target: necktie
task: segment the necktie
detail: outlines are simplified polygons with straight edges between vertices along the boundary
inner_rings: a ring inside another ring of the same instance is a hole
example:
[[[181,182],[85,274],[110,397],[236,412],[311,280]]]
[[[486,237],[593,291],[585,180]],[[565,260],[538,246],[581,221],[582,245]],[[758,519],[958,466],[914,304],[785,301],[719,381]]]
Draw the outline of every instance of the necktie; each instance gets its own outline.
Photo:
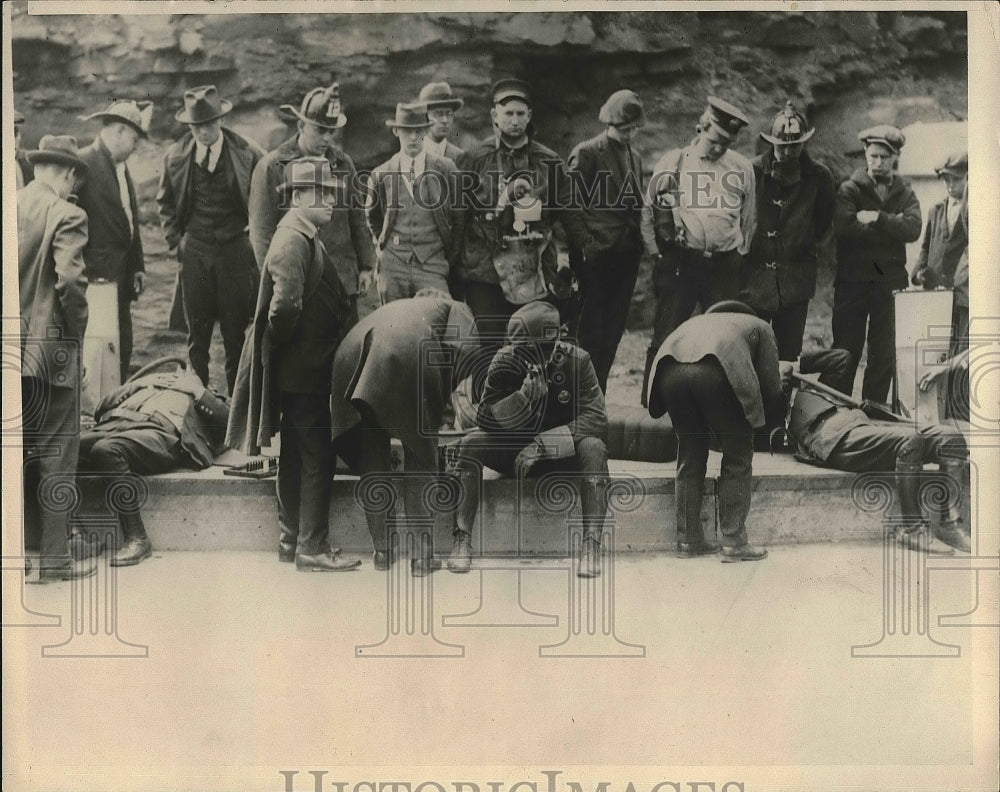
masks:
[[[204,147],[204,152],[198,164],[204,170],[208,171],[208,166],[210,155],[210,150],[208,147]]]
[[[120,198],[129,227],[130,235],[134,234],[134,223],[131,208],[131,203],[127,181],[125,163],[118,163],[116,167],[116,171],[119,187]]]

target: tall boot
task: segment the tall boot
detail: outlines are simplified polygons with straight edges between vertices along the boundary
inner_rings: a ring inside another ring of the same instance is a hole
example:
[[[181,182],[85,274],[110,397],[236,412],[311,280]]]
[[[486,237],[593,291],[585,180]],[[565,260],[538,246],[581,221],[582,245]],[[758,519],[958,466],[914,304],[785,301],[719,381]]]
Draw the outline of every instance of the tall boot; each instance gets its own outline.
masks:
[[[958,497],[953,500],[949,498],[941,513],[941,520],[937,536],[946,544],[963,552],[971,553],[971,529],[962,519],[961,503],[968,464],[967,460],[943,457],[940,462],[939,467],[941,471],[954,479],[957,483]]]
[[[111,566],[129,566],[138,564],[143,560],[151,556],[152,550],[140,513],[138,511],[131,513],[121,513],[118,518],[123,531],[124,541],[122,546],[110,561]]]
[[[936,555],[954,555],[954,549],[940,541],[933,533],[921,514],[919,497],[920,493],[922,464],[897,461],[895,482],[903,524],[899,539],[902,546],[910,550]]]

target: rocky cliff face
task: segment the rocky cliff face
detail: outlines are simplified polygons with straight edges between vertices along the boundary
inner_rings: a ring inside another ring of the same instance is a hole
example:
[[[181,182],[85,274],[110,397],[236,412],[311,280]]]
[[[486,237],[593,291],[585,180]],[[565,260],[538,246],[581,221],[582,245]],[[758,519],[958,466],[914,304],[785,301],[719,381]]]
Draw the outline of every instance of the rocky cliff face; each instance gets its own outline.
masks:
[[[97,130],[76,117],[103,107],[114,97],[151,99],[158,105],[151,137],[131,164],[150,199],[163,143],[184,131],[173,119],[185,87],[214,82],[235,107],[229,123],[269,147],[288,131],[276,112],[281,103],[297,104],[308,89],[339,80],[346,115],[345,147],[362,167],[373,166],[393,150],[394,141],[383,124],[397,101],[413,98],[428,81],[446,79],[466,103],[458,116],[459,144],[489,134],[488,86],[500,76],[522,76],[535,86],[537,138],[565,155],[576,141],[600,131],[596,110],[611,91],[629,86],[645,99],[649,122],[638,143],[649,168],[663,150],[687,142],[709,92],[741,105],[754,122],[737,147],[754,154],[757,134],[789,97],[809,113],[819,129],[809,148],[841,177],[849,171],[858,129],[871,124],[965,119],[967,106],[966,18],[964,13],[827,12],[658,12],[357,14],[335,15],[307,14],[125,16],[29,16],[21,5],[14,7],[12,28],[15,104],[28,116],[24,142],[30,146],[45,131],[74,131],[83,143]],[[649,312],[639,294],[637,317]]]

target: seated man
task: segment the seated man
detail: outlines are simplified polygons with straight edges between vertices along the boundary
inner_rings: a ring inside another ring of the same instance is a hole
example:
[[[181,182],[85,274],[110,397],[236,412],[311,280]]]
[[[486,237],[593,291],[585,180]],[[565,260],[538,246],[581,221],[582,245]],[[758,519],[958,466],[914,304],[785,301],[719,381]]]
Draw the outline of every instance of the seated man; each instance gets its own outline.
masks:
[[[192,369],[173,374],[151,374],[129,382],[105,396],[95,410],[96,426],[81,435],[79,470],[106,475],[109,485],[116,476],[124,474],[153,475],[181,468],[206,469],[225,447],[223,441],[229,410],[226,402],[206,388]],[[121,511],[118,516],[125,542],[110,562],[112,566],[136,565],[153,553],[140,513]]]
[[[952,555],[955,549],[971,552],[970,529],[962,524],[958,503],[947,503],[936,537],[922,516],[920,504],[921,471],[925,463],[936,462],[941,470],[961,482],[967,465],[967,445],[959,433],[937,424],[915,426],[904,419],[891,420],[892,416],[881,409],[877,418],[870,417],[860,404],[827,387],[813,385],[801,379],[792,403],[788,432],[797,447],[796,458],[806,462],[851,472],[896,471],[895,483],[904,524],[899,540],[905,548],[941,555]],[[852,370],[854,365],[847,350],[834,349],[802,356],[801,367],[803,373],[823,373],[821,380],[839,381],[837,371]]]
[[[470,477],[478,474],[477,462],[510,476],[554,470],[576,470],[586,475],[581,494],[584,527],[584,553],[576,574],[586,578],[600,575],[600,545],[606,508],[604,492],[608,477],[607,418],[604,398],[588,353],[575,345],[559,341],[559,312],[552,304],[532,301],[514,313],[507,326],[507,343],[492,358],[477,415],[478,428],[463,438],[459,445],[459,476]],[[467,571],[471,563],[471,530],[478,507],[478,487],[470,486],[457,516],[456,546],[447,566],[455,571]]]

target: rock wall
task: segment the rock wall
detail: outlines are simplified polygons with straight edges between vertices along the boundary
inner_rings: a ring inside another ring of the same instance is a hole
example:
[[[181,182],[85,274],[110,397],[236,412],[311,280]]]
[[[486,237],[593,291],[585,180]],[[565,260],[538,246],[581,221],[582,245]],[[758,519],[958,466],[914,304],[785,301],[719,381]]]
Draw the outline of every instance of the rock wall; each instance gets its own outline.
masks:
[[[361,167],[374,166],[392,151],[394,142],[384,125],[396,102],[414,97],[424,83],[445,78],[466,102],[457,119],[459,144],[489,134],[488,87],[499,76],[516,75],[532,82],[538,139],[566,155],[574,143],[599,131],[596,110],[611,91],[628,86],[644,97],[650,121],[637,143],[649,168],[663,150],[688,141],[707,94],[716,93],[744,108],[754,123],[736,147],[749,155],[757,149],[757,134],[789,97],[810,114],[818,129],[809,148],[841,177],[851,170],[857,130],[870,124],[965,119],[967,110],[966,16],[961,12],[657,12],[193,15],[149,16],[29,16],[21,4],[11,9],[15,104],[26,116],[25,145],[33,145],[44,131],[73,131],[83,143],[91,139],[97,127],[76,118],[105,106],[113,97],[152,99],[157,105],[152,134],[130,164],[142,186],[147,217],[163,143],[184,131],[174,120],[185,87],[212,82],[236,105],[229,123],[270,147],[288,130],[276,112],[281,103],[297,104],[309,88],[339,80],[348,121],[344,143]],[[635,306],[635,322],[647,320],[650,308],[641,283]]]

